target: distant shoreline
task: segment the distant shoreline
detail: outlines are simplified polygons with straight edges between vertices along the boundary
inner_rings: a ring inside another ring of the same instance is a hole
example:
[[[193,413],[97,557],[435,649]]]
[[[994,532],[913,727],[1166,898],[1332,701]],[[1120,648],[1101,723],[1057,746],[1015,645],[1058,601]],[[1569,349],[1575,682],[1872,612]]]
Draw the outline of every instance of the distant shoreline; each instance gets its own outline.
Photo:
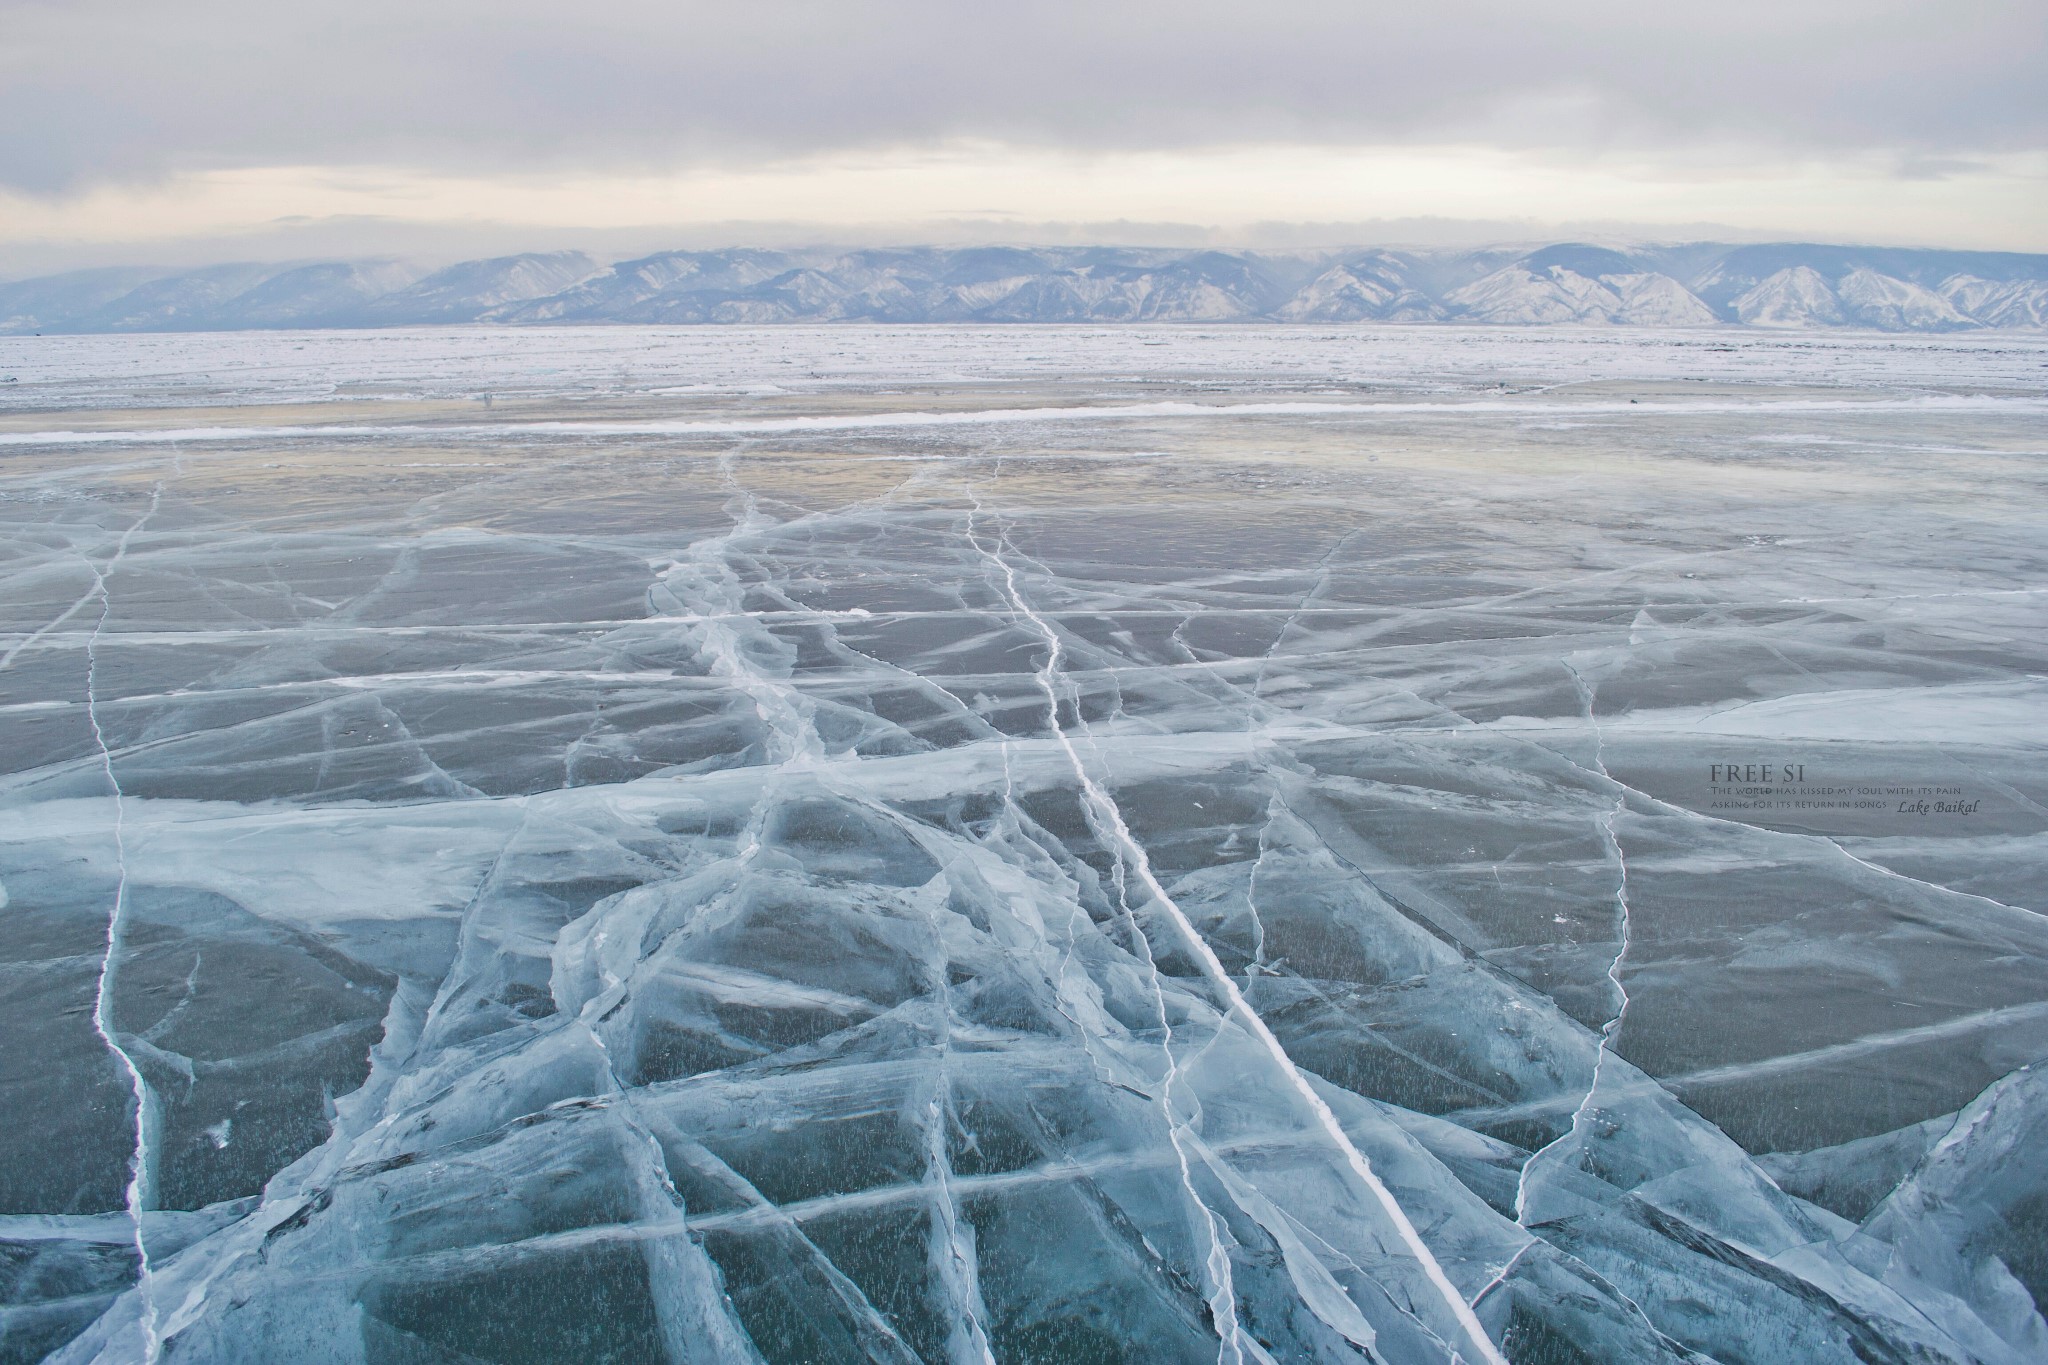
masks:
[[[885,324],[1392,323],[1498,326],[1736,327],[1774,330],[1849,329],[1905,334],[2048,329],[2048,255],[1796,244],[1613,247],[1561,242],[1547,247],[1429,252],[1370,249],[1308,253],[1085,247],[675,251],[606,264],[580,252],[533,253],[471,261],[432,270],[393,260],[228,265],[182,270],[116,266],[0,283],[0,335],[199,332],[437,326],[643,323],[665,325],[864,322]]]

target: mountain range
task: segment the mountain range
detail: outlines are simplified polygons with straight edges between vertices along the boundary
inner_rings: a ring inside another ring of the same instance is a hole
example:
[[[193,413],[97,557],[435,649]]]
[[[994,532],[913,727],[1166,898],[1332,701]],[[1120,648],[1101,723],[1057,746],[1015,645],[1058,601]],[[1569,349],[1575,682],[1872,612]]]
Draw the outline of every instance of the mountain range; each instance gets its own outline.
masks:
[[[914,248],[843,251],[672,251],[606,264],[579,252],[521,254],[430,269],[391,260],[225,265],[194,269],[106,268],[0,283],[0,334],[133,332],[483,324],[882,322],[1034,323],[1113,322],[1404,322],[1514,325],[1739,326],[1928,332],[2048,328],[2048,255],[1792,244],[1614,247],[1570,244],[1434,253],[1375,249],[1313,253],[1265,253],[1124,248]]]

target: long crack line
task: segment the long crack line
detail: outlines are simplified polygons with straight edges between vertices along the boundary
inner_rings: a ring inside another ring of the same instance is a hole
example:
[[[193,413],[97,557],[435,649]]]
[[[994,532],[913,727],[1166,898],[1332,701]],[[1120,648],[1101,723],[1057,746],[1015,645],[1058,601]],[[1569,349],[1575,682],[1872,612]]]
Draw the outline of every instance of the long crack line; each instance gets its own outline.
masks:
[[[1016,614],[1031,625],[1047,646],[1047,660],[1038,681],[1054,705],[1054,731],[1090,809],[1120,847],[1120,858],[1135,870],[1145,890],[1166,912],[1228,1007],[1267,1051],[1394,1226],[1400,1238],[1481,1359],[1492,1365],[1507,1365],[1506,1359],[1489,1337],[1468,1302],[1451,1281],[1406,1212],[1345,1131],[1332,1110],[1301,1073],[1264,1021],[1254,1012],[1213,951],[1153,874],[1147,853],[1128,828],[1119,808],[1089,773],[1070,737],[1058,722],[1052,679],[1057,675],[1062,652],[1056,631],[1026,601],[1017,585],[1014,567],[1003,557],[999,548],[983,552],[1002,570],[1006,593]]]
[[[1612,1053],[1612,1041],[1623,1023],[1630,999],[1620,972],[1632,941],[1632,917],[1628,897],[1628,872],[1624,853],[1616,832],[1616,823],[1626,807],[1627,789],[1613,780],[1604,764],[1604,736],[1595,711],[1595,690],[1568,659],[1563,663],[1580,692],[1594,739],[1594,763],[1601,776],[1617,789],[1613,806],[1599,817],[1603,839],[1617,867],[1617,885],[1614,897],[1618,920],[1618,947],[1605,973],[1617,997],[1617,1009],[1600,1031],[1592,1077],[1564,1133],[1528,1157],[1518,1176],[1515,1209],[1517,1223],[1526,1226],[1529,1173],[1546,1154],[1562,1144],[1576,1139],[1599,1091],[1605,1061]]]
[[[1172,1096],[1182,1067],[1174,1049],[1175,1037],[1150,946],[1131,911],[1126,886],[1126,861],[1120,852],[1114,872],[1116,894],[1136,949],[1143,954],[1161,1032],[1166,1069],[1157,1098],[1177,1164],[1181,1186],[1203,1217],[1206,1245],[1204,1272],[1209,1284],[1207,1303],[1219,1343],[1219,1365],[1226,1360],[1243,1365],[1248,1343],[1256,1356],[1265,1354],[1247,1339],[1237,1319],[1234,1279],[1218,1218],[1196,1188],[1183,1136],[1189,1121],[1175,1116]],[[1047,645],[1046,663],[1036,672],[1036,681],[1045,698],[1048,726],[1058,738],[1086,792],[1093,789],[1060,719],[1058,692],[1054,685],[1062,652],[1057,636],[1024,602],[1016,583],[1014,567],[999,552],[1008,537],[999,530],[997,550],[984,550],[974,533],[972,516],[967,527],[971,544],[1002,571],[1005,593],[1014,611],[1030,620]],[[1090,799],[1090,825],[1100,827],[1098,804]],[[983,510],[976,498],[975,515]]]
[[[114,804],[113,834],[117,864],[117,880],[95,992],[93,1026],[105,1047],[118,1058],[127,1076],[135,1105],[134,1146],[125,1193],[125,1208],[133,1229],[133,1242],[138,1258],[137,1289],[140,1303],[145,1365],[155,1365],[161,1354],[152,1269],[141,1217],[153,1199],[151,1147],[155,1136],[150,1090],[133,1056],[118,1040],[111,1014],[119,960],[125,945],[128,878],[125,838],[125,798],[113,765],[112,752],[102,727],[98,706],[98,643],[112,612],[108,580],[125,557],[133,537],[156,514],[163,490],[161,481],[153,489],[149,508],[124,531],[105,567],[92,567],[101,610],[86,643],[87,665],[85,683],[87,716]]]

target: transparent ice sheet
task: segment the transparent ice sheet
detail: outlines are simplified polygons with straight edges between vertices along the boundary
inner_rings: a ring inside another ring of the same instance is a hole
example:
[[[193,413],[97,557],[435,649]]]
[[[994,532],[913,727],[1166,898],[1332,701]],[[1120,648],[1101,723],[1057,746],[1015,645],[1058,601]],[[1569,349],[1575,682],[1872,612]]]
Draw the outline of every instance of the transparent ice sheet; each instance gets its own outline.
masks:
[[[500,334],[7,339],[0,453],[6,620],[0,623],[0,1358],[31,1360],[2038,1360],[2048,1356],[2048,1079],[2042,380],[2048,344],[1679,335],[1656,339],[1367,331],[592,331]],[[253,376],[209,392],[191,361]]]

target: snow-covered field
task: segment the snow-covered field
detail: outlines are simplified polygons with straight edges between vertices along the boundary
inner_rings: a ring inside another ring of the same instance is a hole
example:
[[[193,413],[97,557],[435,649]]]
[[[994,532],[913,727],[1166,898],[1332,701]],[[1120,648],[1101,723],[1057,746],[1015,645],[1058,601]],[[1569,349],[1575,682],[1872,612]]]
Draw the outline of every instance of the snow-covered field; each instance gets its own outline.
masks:
[[[920,393],[972,390],[998,383],[1062,383],[1106,398],[1148,387],[1175,391],[1440,398],[1599,381],[1688,385],[1723,382],[1891,393],[1987,393],[2040,397],[2048,380],[2048,336],[2004,334],[1934,337],[1874,333],[1769,335],[1722,329],[1634,331],[1604,328],[1496,328],[1461,330],[1398,325],[957,327],[839,326],[490,328],[24,337],[0,337],[0,424],[19,429],[47,410],[526,398],[584,405],[603,400],[882,394],[911,385]]]
[[[0,338],[0,984],[0,1358],[61,1360],[2036,1361],[2048,1356],[2048,1075],[2048,338],[1317,328],[614,328]]]

